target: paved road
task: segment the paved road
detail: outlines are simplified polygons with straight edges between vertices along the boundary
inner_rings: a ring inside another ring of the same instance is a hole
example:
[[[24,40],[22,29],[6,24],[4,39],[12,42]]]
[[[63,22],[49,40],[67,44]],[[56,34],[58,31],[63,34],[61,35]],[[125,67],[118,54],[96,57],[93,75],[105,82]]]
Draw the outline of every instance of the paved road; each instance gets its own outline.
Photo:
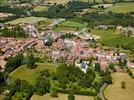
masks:
[[[99,91],[98,96],[102,98],[102,100],[105,100],[104,94],[104,90],[107,86],[108,84],[105,83],[100,89],[100,93]]]

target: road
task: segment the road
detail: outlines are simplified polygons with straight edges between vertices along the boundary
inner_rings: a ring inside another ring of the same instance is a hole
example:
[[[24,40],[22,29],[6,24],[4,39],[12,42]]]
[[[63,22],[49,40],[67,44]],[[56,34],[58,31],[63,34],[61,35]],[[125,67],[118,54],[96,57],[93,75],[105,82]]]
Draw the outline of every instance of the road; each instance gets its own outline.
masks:
[[[105,83],[104,84],[100,89],[100,93],[99,91],[98,96],[102,98],[102,100],[105,100],[104,94],[104,90],[107,86],[109,84]]]

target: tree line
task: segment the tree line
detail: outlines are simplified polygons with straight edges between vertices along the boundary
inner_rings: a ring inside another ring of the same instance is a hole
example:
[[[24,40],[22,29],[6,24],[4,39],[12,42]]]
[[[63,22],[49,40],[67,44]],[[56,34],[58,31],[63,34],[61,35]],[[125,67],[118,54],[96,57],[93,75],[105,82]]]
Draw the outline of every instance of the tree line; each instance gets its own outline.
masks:
[[[26,37],[27,35],[23,29],[21,27],[17,26],[17,27],[11,29],[5,28],[1,30],[0,31],[2,34],[2,36],[9,37]]]

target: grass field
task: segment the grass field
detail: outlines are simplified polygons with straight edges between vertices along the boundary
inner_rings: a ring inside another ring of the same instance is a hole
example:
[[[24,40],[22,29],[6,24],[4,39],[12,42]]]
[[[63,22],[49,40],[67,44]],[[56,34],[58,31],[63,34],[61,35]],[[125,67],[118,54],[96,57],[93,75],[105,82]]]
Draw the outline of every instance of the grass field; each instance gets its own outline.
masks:
[[[34,94],[30,100],[68,100],[68,95],[66,94],[58,94],[58,98],[54,98],[49,96],[49,94],[42,96],[35,95]],[[75,100],[94,100],[93,97],[89,96],[87,96],[75,95]]]
[[[46,6],[38,6],[34,8],[34,11],[38,12],[39,11],[47,11],[48,9],[48,7]]]
[[[86,24],[78,23],[80,22],[70,21],[66,21],[62,23],[57,26],[54,30],[57,31],[76,31],[78,29],[76,28],[81,29],[87,26]]]
[[[62,23],[61,22],[60,26],[69,27],[78,27],[82,28],[86,26],[85,24],[80,23],[73,21],[66,21]]]
[[[42,21],[47,20],[47,18],[41,17],[27,17],[23,18],[20,18],[6,23],[9,24],[7,23],[13,24],[26,23],[28,23],[33,24],[39,22],[37,21]]]
[[[134,100],[134,79],[130,78],[128,74],[126,73],[116,73],[114,74],[113,75],[113,84],[108,86],[104,92],[104,93],[107,99],[108,97],[108,100]],[[126,82],[126,89],[122,89],[121,86],[121,82],[124,81]]]
[[[30,69],[25,66],[27,65],[24,65],[15,70],[11,73],[10,74],[11,78],[15,79],[13,80],[20,79],[25,80],[29,82],[30,84],[34,84],[36,80],[36,79],[39,75],[39,72],[44,70],[45,69],[49,69],[50,73],[51,72],[57,71],[56,70],[57,65],[51,64],[45,64],[39,63],[37,67],[34,69]]]
[[[94,29],[90,31],[92,32],[90,33],[97,35],[99,35],[101,37],[99,41],[102,43],[100,44],[103,44],[107,46],[111,46],[114,47],[118,45],[118,46],[127,45],[125,46],[133,45],[134,43],[134,37],[128,37],[122,36],[120,31],[114,30],[102,30]]]
[[[130,12],[134,12],[134,2],[132,3],[133,2],[129,3],[123,3],[115,4],[114,6],[110,7],[104,11],[106,11],[106,12],[110,11],[118,13],[125,13]]]
[[[74,32],[77,28],[65,27],[61,27],[59,26],[55,28],[54,31],[58,32],[62,31],[63,32]]]

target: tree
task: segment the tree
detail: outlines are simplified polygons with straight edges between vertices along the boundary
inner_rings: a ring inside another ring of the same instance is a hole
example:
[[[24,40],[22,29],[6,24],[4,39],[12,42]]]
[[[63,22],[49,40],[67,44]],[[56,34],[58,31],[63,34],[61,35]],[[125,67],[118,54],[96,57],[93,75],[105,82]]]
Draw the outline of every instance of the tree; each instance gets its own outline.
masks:
[[[50,76],[49,71],[50,70],[46,69],[45,70],[40,72],[41,76],[49,77]]]
[[[111,63],[109,66],[110,69],[113,70],[115,65],[113,64],[115,63]]]
[[[18,78],[15,82],[9,85],[9,91],[10,91],[8,95],[6,95],[6,100],[11,100],[12,96],[14,96],[14,95],[18,97],[17,99],[20,99],[18,98],[23,97],[24,100],[29,100],[31,96],[33,93],[33,86],[28,83],[28,82],[24,80],[19,80]]]
[[[50,95],[53,97],[58,97],[57,89],[54,87],[52,89],[51,87]]]
[[[111,75],[105,75],[107,76],[103,76],[103,82],[110,84],[112,84],[112,79]]]
[[[3,92],[4,88],[5,82],[3,74],[3,72],[0,72],[0,93]]]
[[[31,69],[35,68],[36,67],[35,63],[35,59],[33,55],[34,54],[30,54],[28,57],[27,62],[27,67]]]
[[[68,96],[68,100],[75,100],[75,97],[73,92],[70,92]]]
[[[23,64],[23,55],[22,54],[18,54],[20,55],[16,55],[15,57],[10,57],[7,61],[7,62],[5,66],[6,70],[5,68],[5,72],[10,72],[17,68]]]
[[[63,84],[67,84],[69,80],[69,75],[70,73],[68,69],[69,65],[68,67],[66,64],[61,64],[57,69],[57,78],[59,81],[60,82],[65,83]]]
[[[57,78],[57,76],[55,72],[52,72],[51,75],[52,80],[56,80]]]
[[[101,71],[100,64],[101,63],[95,63],[95,68],[94,66],[95,71],[100,72]]]
[[[37,79],[35,86],[35,90],[36,94],[41,95],[43,95],[50,91],[50,83],[48,78],[41,76]]]
[[[87,88],[91,87],[93,80],[94,82],[95,76],[95,72],[90,68],[88,68],[86,74],[82,76],[82,78],[83,79],[79,80],[78,84],[83,87]]]
[[[102,86],[102,81],[100,80],[98,81],[94,81],[92,85],[94,89],[98,92],[100,91],[100,87]]]
[[[101,100],[103,99],[99,96],[97,96],[93,99],[96,100]],[[106,100],[107,100],[107,99],[106,98]]]

